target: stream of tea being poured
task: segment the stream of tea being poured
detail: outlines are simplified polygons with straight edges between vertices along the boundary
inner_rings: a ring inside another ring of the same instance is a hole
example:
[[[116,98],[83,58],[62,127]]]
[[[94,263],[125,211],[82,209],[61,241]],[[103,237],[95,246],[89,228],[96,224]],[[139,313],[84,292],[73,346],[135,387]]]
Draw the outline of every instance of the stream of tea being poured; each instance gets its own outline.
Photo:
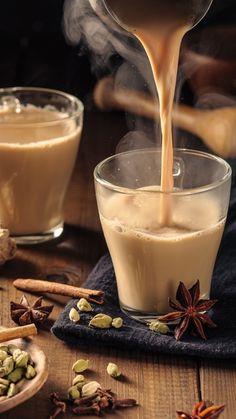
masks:
[[[180,45],[184,34],[200,20],[208,10],[212,0],[106,0],[105,3],[109,11],[118,23],[127,30],[135,35],[144,47],[150,63],[159,99],[161,129],[162,135],[162,147],[161,180],[160,190],[164,192],[161,197],[160,218],[160,225],[166,226],[171,225],[171,197],[168,193],[173,190],[173,155],[172,122],[171,118],[175,89],[178,65]]]

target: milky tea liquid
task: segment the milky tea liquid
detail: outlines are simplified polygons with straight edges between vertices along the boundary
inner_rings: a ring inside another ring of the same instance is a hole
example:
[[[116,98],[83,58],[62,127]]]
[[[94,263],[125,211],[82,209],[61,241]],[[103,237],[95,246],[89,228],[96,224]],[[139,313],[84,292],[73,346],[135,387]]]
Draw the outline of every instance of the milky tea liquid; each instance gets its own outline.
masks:
[[[10,110],[0,112],[0,223],[4,228],[8,228],[12,236],[33,234],[46,232],[63,222],[63,203],[75,161],[81,133],[81,128],[77,128],[73,120],[63,121],[64,114],[57,111],[42,109],[29,105],[22,108],[19,114]],[[46,128],[39,123],[59,120],[63,122],[49,124]],[[13,124],[17,122],[17,128]],[[34,125],[38,122],[38,127]]]
[[[198,278],[201,282],[201,291],[206,298],[209,294],[212,272],[217,252],[222,235],[225,220],[219,222],[218,209],[214,201],[199,200],[197,208],[190,205],[176,206],[172,196],[161,194],[155,194],[150,205],[150,198],[145,197],[145,191],[143,196],[139,193],[138,204],[131,201],[137,199],[118,194],[106,200],[106,207],[100,209],[101,221],[103,229],[113,262],[117,280],[120,302],[124,307],[142,312],[163,314],[169,311],[168,302],[169,295],[174,298],[179,281],[184,281],[187,286],[191,286]],[[180,46],[183,36],[192,25],[194,19],[193,8],[195,1],[185,0],[178,1],[164,0],[106,0],[107,4],[121,23],[138,38],[147,53],[153,72],[159,99],[162,136],[162,151],[161,184],[158,188],[167,193],[173,190],[173,152],[171,116],[176,80]]]

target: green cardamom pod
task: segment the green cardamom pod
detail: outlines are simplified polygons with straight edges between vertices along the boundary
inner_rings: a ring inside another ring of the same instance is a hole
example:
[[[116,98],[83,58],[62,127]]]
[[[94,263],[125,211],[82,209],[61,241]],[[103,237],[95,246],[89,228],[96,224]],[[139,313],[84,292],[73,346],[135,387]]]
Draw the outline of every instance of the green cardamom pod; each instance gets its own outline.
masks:
[[[14,363],[13,358],[12,356],[8,356],[3,362],[2,367],[5,371],[5,375],[7,375],[11,373],[13,371],[14,367]]]
[[[89,360],[80,359],[78,360],[73,364],[72,369],[74,372],[79,373],[83,372],[84,371],[88,368],[89,362]]]
[[[2,346],[0,346],[0,351],[8,352],[8,346],[4,345]]]
[[[9,380],[14,383],[16,383],[16,382],[20,381],[23,376],[25,371],[24,368],[20,367],[19,367],[17,368],[16,368],[7,376],[8,380]]]
[[[31,379],[35,377],[37,373],[35,369],[32,365],[28,364],[30,365],[27,365],[27,368],[25,374],[25,378],[27,379]]]
[[[71,387],[70,387],[68,391],[68,395],[69,399],[74,400],[80,398],[80,392],[78,388],[76,387],[78,386],[73,386]]]
[[[16,361],[17,358],[20,354],[21,356],[22,350],[18,348],[14,350],[12,354],[14,362],[15,361]]]
[[[118,318],[114,318],[112,321],[112,326],[115,328],[121,328],[123,325],[123,319],[121,317],[117,317]]]
[[[170,330],[168,326],[164,323],[157,320],[153,320],[149,325],[149,329],[156,332],[163,334],[165,334],[169,332]]]
[[[80,374],[78,374],[73,380],[72,384],[74,385],[72,386],[77,385],[78,388],[82,388],[82,387],[85,383],[85,379],[84,375]]]
[[[69,319],[74,322],[77,323],[75,322],[79,322],[80,318],[80,314],[79,313],[75,308],[71,308],[70,312],[69,313]]]
[[[103,329],[108,328],[110,328],[112,323],[112,318],[108,315],[101,313],[100,313],[96,315],[90,320],[89,325],[94,327]]]
[[[16,383],[11,383],[8,389],[7,396],[9,398],[10,398],[17,394],[18,393],[18,389],[16,385],[14,384]]]
[[[16,367],[27,367],[28,362],[29,360],[29,356],[27,352],[23,351],[21,351],[21,353],[16,357],[15,362]]]
[[[121,372],[118,367],[117,364],[113,363],[110,362],[107,366],[107,372],[111,377],[116,378],[120,376],[121,374]]]
[[[9,356],[7,352],[2,350],[0,350],[0,361],[3,361]]]
[[[82,387],[82,396],[89,396],[93,394],[97,391],[98,388],[102,388],[101,387],[100,383],[99,383],[95,381],[90,381],[92,382],[89,382]]]
[[[2,384],[6,386],[9,386],[10,385],[10,381],[8,379],[0,378],[0,384]]]
[[[7,350],[12,356],[15,351],[16,350],[20,350],[17,346],[13,344],[9,344],[8,346],[8,350]]]
[[[77,305],[78,309],[83,312],[89,312],[93,311],[93,309],[91,305],[85,298],[81,298],[78,302]]]

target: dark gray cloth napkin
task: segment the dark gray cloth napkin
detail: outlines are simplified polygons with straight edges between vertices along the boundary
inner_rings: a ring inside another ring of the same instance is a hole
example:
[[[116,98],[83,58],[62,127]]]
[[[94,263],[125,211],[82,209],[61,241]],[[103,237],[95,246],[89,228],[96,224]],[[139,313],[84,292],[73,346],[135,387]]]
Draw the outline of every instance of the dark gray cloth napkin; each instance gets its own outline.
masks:
[[[206,329],[207,338],[206,342],[200,338],[188,336],[181,341],[176,341],[173,335],[161,335],[149,330],[147,326],[128,318],[119,308],[115,276],[110,256],[106,255],[102,257],[83,285],[92,289],[101,289],[105,291],[106,298],[103,306],[94,305],[94,313],[82,313],[80,322],[76,324],[69,320],[69,313],[71,308],[76,306],[77,300],[71,300],[59,317],[52,328],[52,332],[59,338],[67,342],[80,345],[97,343],[126,349],[141,350],[154,353],[165,353],[214,358],[236,358],[236,193],[235,176],[233,176],[233,184],[230,205],[226,227],[218,255],[213,277],[212,298],[218,299],[218,303],[214,307],[211,314],[213,319],[219,326],[215,329]],[[114,317],[122,317],[125,325],[120,329],[106,329],[100,330],[88,326],[89,318],[101,311]]]

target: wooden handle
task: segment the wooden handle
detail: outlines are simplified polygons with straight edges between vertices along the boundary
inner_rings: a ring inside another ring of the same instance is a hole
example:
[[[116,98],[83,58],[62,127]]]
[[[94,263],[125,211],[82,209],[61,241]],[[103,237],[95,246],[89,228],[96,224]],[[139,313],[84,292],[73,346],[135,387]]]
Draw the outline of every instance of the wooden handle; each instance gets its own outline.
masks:
[[[101,304],[103,303],[104,292],[101,290],[95,290],[68,285],[60,283],[53,282],[41,280],[31,279],[19,279],[14,280],[13,284],[15,287],[24,291],[32,292],[37,293],[49,293],[66,296],[77,298],[86,298],[87,300]]]
[[[34,335],[38,334],[37,333],[37,329],[35,325],[34,324],[30,324],[28,325],[22,326],[6,329],[0,330],[0,342],[4,342],[10,340],[26,337]]]
[[[195,109],[184,105],[179,105],[173,107],[172,118],[173,124],[182,129],[196,135],[204,141],[206,145],[216,153],[226,158],[236,156],[236,107],[225,107],[216,109],[206,110]],[[115,88],[114,81],[111,77],[106,77],[98,82],[94,92],[94,100],[99,109],[104,110],[118,109],[126,111],[155,120],[159,117],[158,103],[151,96],[144,93],[123,88]]]

